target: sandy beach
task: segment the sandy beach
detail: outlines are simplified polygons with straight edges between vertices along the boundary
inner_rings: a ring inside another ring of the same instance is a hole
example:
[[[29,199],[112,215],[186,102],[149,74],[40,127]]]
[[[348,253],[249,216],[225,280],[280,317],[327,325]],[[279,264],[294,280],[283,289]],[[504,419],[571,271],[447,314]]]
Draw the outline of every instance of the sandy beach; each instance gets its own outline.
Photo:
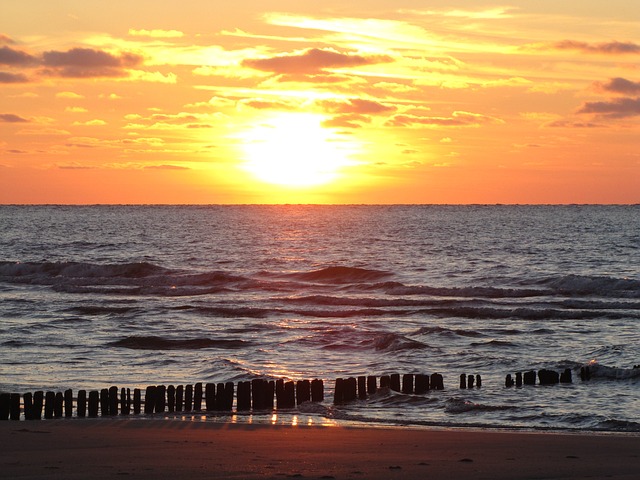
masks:
[[[636,478],[640,475],[640,436],[414,429],[255,425],[167,420],[86,419],[33,422],[3,422],[0,426],[0,477],[5,478],[111,478],[124,476],[147,479],[170,478],[295,478],[344,479],[445,478],[449,479]]]

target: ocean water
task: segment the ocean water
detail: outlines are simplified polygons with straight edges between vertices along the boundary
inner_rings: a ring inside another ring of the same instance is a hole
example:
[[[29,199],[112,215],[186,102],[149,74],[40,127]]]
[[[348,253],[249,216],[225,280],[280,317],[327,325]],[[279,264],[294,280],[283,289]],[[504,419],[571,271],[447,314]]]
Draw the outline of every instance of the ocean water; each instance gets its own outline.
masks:
[[[640,432],[640,367],[640,306],[640,206],[0,206],[0,391],[24,393],[39,390],[89,389],[252,380],[256,378],[294,380],[320,378],[325,381],[325,401],[278,413],[278,422],[337,423]],[[444,376],[445,389],[416,396],[383,390],[364,400],[334,406],[332,386],[336,377],[436,372]],[[531,370],[573,370],[573,383],[505,388],[505,375]],[[461,373],[482,375],[482,388],[459,389]],[[234,421],[275,422],[273,414],[233,415]],[[581,381],[579,371],[589,364],[592,380]]]

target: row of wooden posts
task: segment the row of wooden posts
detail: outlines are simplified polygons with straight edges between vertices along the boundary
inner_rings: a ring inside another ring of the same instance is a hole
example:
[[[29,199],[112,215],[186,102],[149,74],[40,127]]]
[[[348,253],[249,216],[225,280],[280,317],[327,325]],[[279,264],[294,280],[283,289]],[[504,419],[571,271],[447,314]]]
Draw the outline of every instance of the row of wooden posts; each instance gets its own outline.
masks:
[[[517,372],[514,379],[511,374],[507,374],[505,380],[505,387],[520,387],[524,385],[535,385],[537,377],[540,385],[551,385],[561,383],[572,383],[572,370],[568,368],[560,373],[554,370],[542,369],[537,372],[533,370],[522,373],[523,372]]]
[[[255,410],[291,409],[305,402],[324,402],[324,383],[321,379],[292,381],[255,379],[251,381],[238,382],[236,387],[233,382],[172,386],[146,386],[143,402],[141,389],[135,389],[112,387],[94,391],[78,390],[76,400],[76,417],[88,417],[121,415],[203,411],[207,411],[232,412],[235,396],[237,412]],[[375,393],[378,388],[386,388],[407,394],[423,394],[430,390],[444,390],[443,376],[437,373],[430,375],[403,374],[401,383],[399,374],[381,375],[379,385],[375,376],[341,379],[335,381],[334,404],[345,403]],[[20,394],[0,393],[0,420],[19,420],[23,410],[25,420],[41,419],[44,411],[44,419],[73,417],[73,391],[69,389],[64,392],[39,391],[22,395],[22,410]]]

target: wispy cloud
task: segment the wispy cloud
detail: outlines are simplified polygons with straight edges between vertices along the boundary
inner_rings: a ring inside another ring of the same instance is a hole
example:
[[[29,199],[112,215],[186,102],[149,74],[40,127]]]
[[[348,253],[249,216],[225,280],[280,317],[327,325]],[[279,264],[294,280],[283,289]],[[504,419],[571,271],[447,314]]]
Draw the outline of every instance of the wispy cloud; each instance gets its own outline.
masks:
[[[640,97],[636,98],[620,98],[609,101],[588,102],[584,103],[577,113],[586,114],[596,114],[614,118],[625,118],[640,115]]]
[[[15,114],[8,113],[6,114],[0,114],[0,122],[11,123],[25,123],[30,121],[25,118]]]
[[[636,82],[619,77],[618,77],[607,80],[607,82],[596,82],[594,85],[596,90],[607,93],[623,94],[627,95],[640,94],[640,82]]]

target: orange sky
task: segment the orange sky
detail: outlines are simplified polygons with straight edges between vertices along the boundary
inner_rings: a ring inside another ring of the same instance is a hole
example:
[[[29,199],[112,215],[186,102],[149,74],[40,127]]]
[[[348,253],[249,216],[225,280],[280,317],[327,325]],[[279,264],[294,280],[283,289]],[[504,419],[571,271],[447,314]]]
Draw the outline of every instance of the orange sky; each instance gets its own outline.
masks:
[[[180,2],[67,0],[55,1],[18,0],[0,3],[0,203],[639,203],[640,191],[640,9],[634,0],[516,1],[496,3],[473,0],[367,0],[307,2],[290,0],[184,1]]]

